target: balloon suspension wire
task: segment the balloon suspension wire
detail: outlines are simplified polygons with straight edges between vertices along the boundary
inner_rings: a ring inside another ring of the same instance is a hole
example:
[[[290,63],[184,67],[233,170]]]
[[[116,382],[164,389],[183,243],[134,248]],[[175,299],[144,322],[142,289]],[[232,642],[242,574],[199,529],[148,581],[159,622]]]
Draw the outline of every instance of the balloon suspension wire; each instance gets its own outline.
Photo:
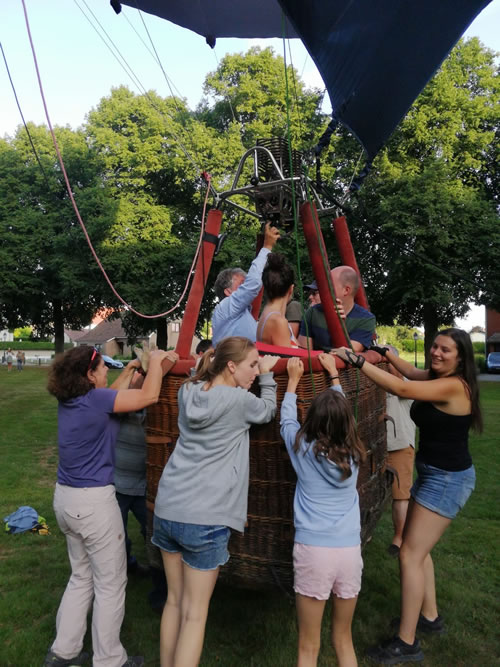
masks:
[[[11,76],[10,70],[7,61],[5,53],[1,41],[0,43],[0,50],[1,50],[7,73],[13,92],[14,96],[23,124],[34,154],[47,186],[47,189],[49,189],[49,183],[47,175],[44,169],[37,151],[20,105],[15,86]]]
[[[284,55],[285,96],[287,128],[287,142],[289,162],[292,197],[292,204],[294,224],[294,232],[296,248],[296,255],[297,275],[300,294],[300,299],[303,317],[306,329],[306,333],[308,360],[308,367],[312,385],[313,395],[316,395],[316,391],[312,366],[312,362],[310,340],[307,320],[304,316],[305,312],[304,301],[304,292],[301,267],[300,254],[300,248],[298,238],[298,226],[297,203],[295,187],[293,163],[290,110],[290,102],[287,59],[286,48],[286,22],[284,13],[282,12],[283,51]]]
[[[45,113],[48,125],[69,196],[77,218],[89,247],[94,258],[105,279],[113,293],[124,306],[128,310],[140,317],[148,319],[155,319],[160,317],[164,317],[176,310],[182,301],[187,291],[194,267],[196,263],[201,246],[205,227],[205,217],[206,207],[210,190],[210,177],[206,174],[207,188],[203,209],[200,234],[194,258],[186,280],[184,289],[176,305],[170,309],[161,313],[150,315],[144,314],[136,310],[122,298],[115,288],[101,263],[92,243],[84,223],[82,219],[71,188],[57,140],[51,122],[46,101],[34,45],[32,38],[25,0],[22,0],[23,8],[27,30],[33,56],[35,68]]]
[[[298,281],[301,294],[301,304],[304,315],[304,306],[300,254],[298,239],[298,231],[296,197],[294,181],[291,131],[290,104],[287,61],[286,50],[286,37],[285,18],[282,12],[283,42],[284,46],[284,63],[286,98],[288,148],[292,189],[292,199],[294,218],[294,228],[296,244]],[[354,351],[344,320],[340,315],[336,300],[336,297],[327,259],[316,209],[313,204],[308,183],[307,167],[304,167],[304,179],[307,197],[314,224],[318,245],[320,249],[324,271],[327,278],[330,294],[345,337],[352,351]],[[304,316],[306,330],[309,371],[312,380],[313,394],[316,394],[312,369],[310,342],[307,320]],[[357,369],[357,383],[354,404],[354,416],[357,421],[360,384],[359,369]],[[297,91],[295,85],[296,100],[298,105]]]
[[[85,0],[80,0],[86,5],[88,12],[93,16],[93,22],[79,4],[77,0],[73,1],[78,8],[123,70],[131,80],[133,84],[145,98],[150,105],[159,115],[176,123],[174,116],[166,110],[161,109],[152,97],[121,53],[119,49],[93,12],[88,6]],[[202,171],[201,167],[197,164],[196,160],[184,144],[178,133],[173,128],[173,124],[167,125],[167,132],[171,135],[195,170],[198,174]],[[151,50],[147,49],[150,54],[160,67],[166,78],[170,92],[172,93],[170,82],[162,66],[158,56],[155,57]],[[176,98],[172,94],[172,98],[177,111],[179,112],[179,107]],[[210,184],[213,195],[217,194]],[[137,30],[134,29],[137,35]]]

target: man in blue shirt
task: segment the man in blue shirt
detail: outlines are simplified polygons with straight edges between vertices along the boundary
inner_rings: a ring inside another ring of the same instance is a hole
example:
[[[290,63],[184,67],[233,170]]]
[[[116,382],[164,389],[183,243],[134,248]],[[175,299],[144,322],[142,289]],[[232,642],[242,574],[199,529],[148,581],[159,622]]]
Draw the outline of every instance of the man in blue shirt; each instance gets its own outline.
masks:
[[[250,311],[252,303],[262,287],[262,273],[269,254],[280,237],[279,231],[268,222],[265,227],[264,245],[252,263],[247,275],[242,269],[236,268],[225,269],[219,273],[214,286],[215,293],[219,299],[219,303],[214,310],[212,318],[212,339],[214,347],[224,338],[231,336],[241,336],[249,338],[252,342],[256,342],[256,335],[257,323]]]
[[[345,325],[355,352],[360,352],[371,346],[376,324],[375,316],[369,311],[355,303],[354,299],[359,286],[359,277],[356,271],[351,267],[343,265],[330,270],[331,276],[340,316],[345,319]],[[334,347],[332,343],[326,322],[323,306],[319,303],[310,307],[306,312],[300,327],[298,342],[301,347],[318,350]],[[318,290],[315,282],[308,286],[312,290]]]

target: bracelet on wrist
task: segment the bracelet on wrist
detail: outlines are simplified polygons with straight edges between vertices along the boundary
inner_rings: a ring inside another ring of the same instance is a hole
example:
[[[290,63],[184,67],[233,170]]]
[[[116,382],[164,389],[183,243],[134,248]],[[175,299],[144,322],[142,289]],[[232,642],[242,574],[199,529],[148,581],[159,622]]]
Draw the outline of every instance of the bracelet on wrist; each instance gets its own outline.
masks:
[[[339,379],[339,375],[333,376],[331,375],[327,377],[329,378],[327,379],[332,380]]]

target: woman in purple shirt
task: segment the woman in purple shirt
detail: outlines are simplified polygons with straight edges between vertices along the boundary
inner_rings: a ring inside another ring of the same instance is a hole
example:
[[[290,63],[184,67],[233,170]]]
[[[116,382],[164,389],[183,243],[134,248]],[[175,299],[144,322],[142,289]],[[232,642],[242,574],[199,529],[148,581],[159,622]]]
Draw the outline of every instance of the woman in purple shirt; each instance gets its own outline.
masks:
[[[54,499],[54,509],[59,527],[65,535],[72,572],[58,610],[56,621],[57,636],[45,659],[45,665],[60,667],[83,664],[89,656],[82,651],[87,622],[87,614],[93,600],[92,637],[94,667],[132,667],[144,664],[141,657],[128,657],[120,641],[120,629],[124,613],[126,577],[126,556],[122,518],[116,499],[113,481],[114,461],[114,447],[119,427],[115,413],[135,411],[157,402],[163,376],[162,361],[167,358],[174,364],[178,356],[173,352],[156,351],[151,353],[148,372],[141,389],[128,389],[133,375],[140,365],[137,360],[131,361],[111,387],[107,388],[107,368],[97,349],[84,346],[73,348],[54,361],[49,373],[48,389],[58,400],[58,427],[59,461]]]

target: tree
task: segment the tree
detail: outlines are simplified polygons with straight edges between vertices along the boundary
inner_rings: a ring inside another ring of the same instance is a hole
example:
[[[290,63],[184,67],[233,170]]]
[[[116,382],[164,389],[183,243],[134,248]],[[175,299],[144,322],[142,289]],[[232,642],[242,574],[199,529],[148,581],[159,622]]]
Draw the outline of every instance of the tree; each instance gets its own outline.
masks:
[[[154,93],[138,96],[121,86],[101,101],[96,110],[91,112],[85,129],[90,143],[103,161],[107,195],[115,202],[116,214],[105,241],[101,247],[102,258],[111,279],[119,293],[134,309],[147,315],[164,312],[174,306],[183,290],[200,232],[203,189],[199,178],[201,170],[196,163],[206,164],[205,159],[215,152],[216,138],[188,114],[183,102],[172,98],[163,99]],[[159,347],[167,346],[165,317],[147,320],[129,312],[124,319],[124,325],[131,336],[157,328]],[[107,305],[119,307],[121,302],[110,293]],[[180,308],[169,318],[179,317]]]
[[[30,322],[39,336],[54,334],[56,352],[63,352],[64,327],[79,328],[89,323],[93,313],[102,303],[102,293],[97,271],[70,202],[50,136],[46,128],[29,125],[42,167],[38,165],[23,127],[11,141],[0,140],[0,182],[3,195],[0,199],[0,281],[2,285],[0,304],[2,319],[14,327]],[[83,134],[66,128],[56,128],[56,134],[76,200],[93,239],[97,244],[104,235],[112,214],[109,202],[105,198],[99,176],[99,162],[86,143]]]
[[[500,248],[500,230],[492,185],[496,176],[491,170],[491,146],[498,129],[500,114],[500,79],[495,74],[494,54],[481,46],[476,38],[457,46],[418,99],[374,164],[374,168],[355,200],[350,218],[357,251],[372,308],[380,322],[390,324],[396,317],[399,323],[414,326],[424,325],[426,352],[439,325],[450,323],[467,312],[469,301],[499,303],[500,283],[496,264]],[[415,251],[418,257],[403,252],[402,247]]]

